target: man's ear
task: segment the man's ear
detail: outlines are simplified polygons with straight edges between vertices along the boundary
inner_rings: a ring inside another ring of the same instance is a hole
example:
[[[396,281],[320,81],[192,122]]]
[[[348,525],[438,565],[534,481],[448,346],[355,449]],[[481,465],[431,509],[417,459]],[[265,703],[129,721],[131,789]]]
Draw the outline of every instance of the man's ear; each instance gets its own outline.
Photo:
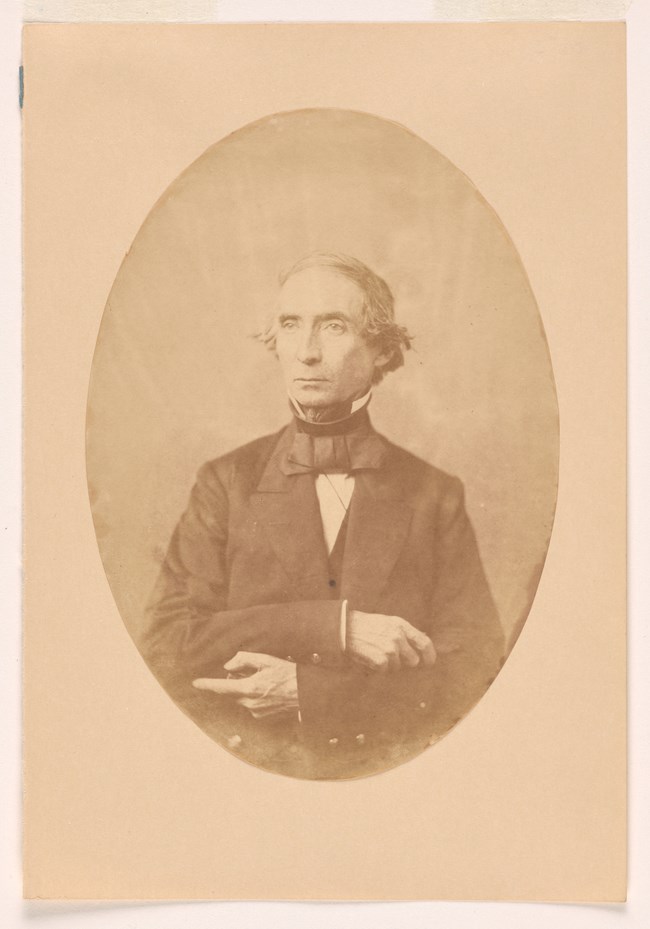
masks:
[[[381,352],[374,360],[374,368],[381,368],[385,366],[391,359],[394,353],[391,352]]]

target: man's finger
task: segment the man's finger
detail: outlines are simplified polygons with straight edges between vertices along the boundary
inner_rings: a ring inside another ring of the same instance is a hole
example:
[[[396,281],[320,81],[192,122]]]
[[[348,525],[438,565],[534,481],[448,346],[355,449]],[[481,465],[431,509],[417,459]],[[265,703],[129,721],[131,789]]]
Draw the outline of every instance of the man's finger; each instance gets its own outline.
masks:
[[[435,663],[436,657],[436,651],[430,638],[424,633],[418,630],[413,629],[412,631],[406,631],[406,636],[410,643],[419,652],[422,665],[431,666]]]
[[[402,663],[410,667],[415,667],[419,665],[420,661],[420,654],[411,645],[406,637],[400,644],[400,658]]]
[[[388,667],[388,659],[381,653],[376,650],[376,657],[372,654],[365,652],[355,652],[351,654],[353,661],[359,665],[373,671],[386,671]]]
[[[396,652],[397,653],[389,653],[387,656],[388,661],[387,668],[388,672],[395,672],[400,670],[401,666],[400,653]]]
[[[245,702],[243,699],[236,702],[245,707],[255,719],[259,719],[284,713],[290,712],[292,708],[284,706],[267,706],[256,701],[251,701]]]
[[[430,640],[425,649],[421,652],[423,664],[428,666],[432,666],[435,664],[437,657],[437,653],[435,647]]]
[[[384,674],[389,671],[391,667],[390,657],[382,651],[377,650],[374,656],[368,657],[367,666],[374,670]]]
[[[420,650],[421,660],[423,665],[430,667],[434,665],[436,661],[437,655],[435,648],[432,642],[429,639]]]
[[[242,697],[238,698],[236,702],[240,705],[252,712],[254,710],[258,710],[262,708],[262,705],[259,697],[255,696],[256,697]]]
[[[236,672],[247,670],[259,670],[263,663],[264,656],[259,654],[240,651],[223,666],[227,671]]]
[[[218,694],[231,695],[240,695],[250,693],[250,678],[238,679],[210,678],[195,679],[192,683],[195,689],[211,691]]]
[[[263,698],[259,697],[250,698],[242,697],[235,702],[246,709],[256,718],[274,714],[280,711],[286,711],[286,707],[273,704],[268,704]]]

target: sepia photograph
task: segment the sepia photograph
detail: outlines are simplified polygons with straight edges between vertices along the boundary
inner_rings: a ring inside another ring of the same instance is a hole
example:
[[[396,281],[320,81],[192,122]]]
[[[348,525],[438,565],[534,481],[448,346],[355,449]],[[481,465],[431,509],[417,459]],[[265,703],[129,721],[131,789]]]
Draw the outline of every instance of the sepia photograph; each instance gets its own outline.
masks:
[[[180,910],[267,900],[287,910],[314,901],[365,901],[375,921],[386,900],[410,913],[420,900],[464,910],[494,900],[503,926],[544,900],[576,916],[584,904],[625,901],[628,883],[626,668],[626,31],[624,23],[34,23],[24,29],[21,57],[24,200],[24,460],[23,709],[23,886],[27,920],[48,912],[82,920],[118,909],[125,919],[178,920]]]
[[[385,772],[437,744],[487,692],[525,626],[549,546],[557,493],[559,428],[554,378],[542,320],[518,253],[503,224],[467,176],[406,127],[368,113],[333,108],[272,113],[216,142],[160,195],[120,267],[99,328],[88,398],[86,444],[89,494],[100,553],[112,592],[134,644],[165,691],[204,732],[232,754],[269,772],[307,779],[349,779]]]

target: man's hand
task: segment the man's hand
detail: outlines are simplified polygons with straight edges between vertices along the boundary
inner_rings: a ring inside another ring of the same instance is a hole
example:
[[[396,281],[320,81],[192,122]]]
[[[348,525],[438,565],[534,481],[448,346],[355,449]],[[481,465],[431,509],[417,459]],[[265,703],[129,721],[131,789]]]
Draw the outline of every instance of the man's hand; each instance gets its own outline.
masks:
[[[436,652],[432,642],[428,636],[400,617],[381,614],[373,614],[352,610],[348,618],[346,641],[346,651],[354,661],[380,671],[398,670],[403,667],[433,666],[436,659]]]
[[[299,708],[296,668],[295,664],[269,655],[245,652],[239,652],[223,666],[231,675],[248,675],[235,678],[202,678],[193,681],[193,686],[202,690],[209,690],[218,694],[234,696],[239,704],[249,710],[253,717],[257,718]]]

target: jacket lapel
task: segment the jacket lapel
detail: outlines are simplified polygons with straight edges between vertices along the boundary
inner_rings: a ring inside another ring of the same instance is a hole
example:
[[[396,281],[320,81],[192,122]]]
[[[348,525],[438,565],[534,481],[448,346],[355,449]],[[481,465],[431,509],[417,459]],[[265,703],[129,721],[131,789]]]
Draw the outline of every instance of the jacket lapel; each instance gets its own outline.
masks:
[[[349,512],[349,519],[342,573],[342,596],[354,603],[363,604],[367,610],[375,608],[388,580],[407,538],[413,514],[412,510],[400,495],[399,482],[385,469],[361,472],[356,476],[355,487]]]
[[[286,475],[279,469],[283,456],[292,442],[295,428],[292,424],[282,435],[266,466],[256,490],[251,496],[250,501],[254,515],[269,541],[277,558],[285,570],[298,597],[302,599],[322,599],[331,597],[332,593],[328,585],[328,558],[313,473]]]
[[[250,497],[253,512],[290,580],[297,596],[302,599],[327,599],[333,594],[328,584],[329,563],[313,473],[284,475],[280,465],[293,440],[295,425],[291,424],[282,434],[265,468],[256,490]],[[383,468],[358,472],[355,477],[355,487],[350,506],[339,596],[370,609],[378,602],[408,536],[413,511],[401,496],[399,475],[393,474],[388,461]]]

